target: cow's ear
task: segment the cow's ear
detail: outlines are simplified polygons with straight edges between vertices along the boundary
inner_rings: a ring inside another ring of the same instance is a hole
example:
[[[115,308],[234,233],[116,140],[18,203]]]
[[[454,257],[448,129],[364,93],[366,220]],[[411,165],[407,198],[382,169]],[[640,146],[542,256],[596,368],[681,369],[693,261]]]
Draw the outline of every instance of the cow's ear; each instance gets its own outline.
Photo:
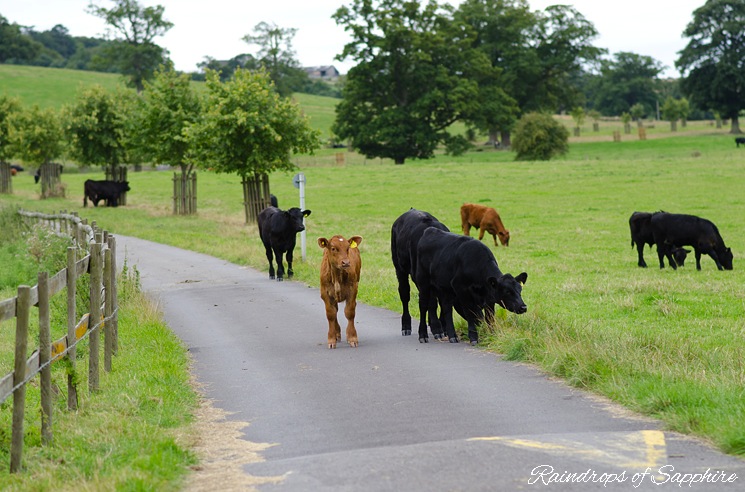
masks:
[[[516,279],[522,285],[524,285],[526,283],[528,275],[526,272],[523,272],[517,276]]]
[[[319,237],[318,240],[318,244],[320,247],[325,249],[328,245],[328,241],[327,239],[323,237]]]
[[[311,214],[311,210],[307,209],[302,211],[303,216],[306,217],[310,215]]]
[[[362,241],[362,237],[360,236],[353,236],[349,239],[350,247],[352,248],[356,248],[359,246]]]

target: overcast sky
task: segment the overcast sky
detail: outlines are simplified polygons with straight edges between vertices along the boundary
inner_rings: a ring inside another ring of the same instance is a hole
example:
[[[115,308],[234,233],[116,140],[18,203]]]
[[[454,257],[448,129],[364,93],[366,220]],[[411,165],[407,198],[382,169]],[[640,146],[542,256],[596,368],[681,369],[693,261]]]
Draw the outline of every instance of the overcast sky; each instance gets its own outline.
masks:
[[[293,47],[302,66],[334,65],[344,74],[352,64],[333,60],[350,38],[330,17],[341,6],[352,2],[341,0],[139,0],[142,6],[164,5],[165,18],[175,25],[165,36],[156,39],[156,43],[168,49],[177,69],[184,71],[195,71],[197,64],[207,56],[217,59],[229,59],[241,53],[256,53],[256,46],[249,45],[240,39],[253,31],[253,27],[262,21],[276,24],[283,28],[298,28]],[[685,47],[687,40],[682,37],[682,32],[691,20],[693,11],[704,4],[705,0],[627,0],[612,2],[604,0],[579,0],[564,2],[553,0],[529,0],[532,9],[537,10],[558,3],[571,4],[591,22],[599,32],[595,45],[611,52],[628,51],[653,57],[668,67],[663,76],[679,77],[674,65],[678,52]],[[107,29],[103,20],[85,12],[90,0],[0,0],[0,13],[10,21],[43,31],[62,23],[73,36],[102,37]],[[109,0],[94,0],[95,4],[108,8],[114,4]],[[449,0],[454,5],[460,0]]]

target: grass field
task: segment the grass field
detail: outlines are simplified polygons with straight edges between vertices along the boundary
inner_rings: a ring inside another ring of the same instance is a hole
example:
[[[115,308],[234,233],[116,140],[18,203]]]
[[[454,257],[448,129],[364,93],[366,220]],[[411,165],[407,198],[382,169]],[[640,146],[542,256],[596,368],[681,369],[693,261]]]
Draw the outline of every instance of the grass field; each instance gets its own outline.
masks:
[[[296,159],[307,180],[306,205],[313,213],[308,219],[307,260],[296,264],[296,280],[316,286],[321,253],[315,238],[335,234],[362,235],[363,272],[359,295],[363,302],[400,311],[389,248],[390,226],[396,217],[411,207],[429,211],[455,231],[459,230],[458,208],[465,200],[497,207],[512,237],[509,248],[491,246],[503,272],[530,274],[523,295],[530,309],[526,315],[503,314],[482,338],[485,346],[512,359],[530,361],[576,385],[601,393],[635,410],[663,419],[671,429],[703,436],[728,453],[745,454],[745,363],[745,273],[739,260],[745,250],[745,196],[741,192],[745,155],[725,132],[702,128],[668,138],[640,140],[574,142],[567,157],[551,162],[514,162],[508,152],[472,152],[457,158],[447,156],[396,166],[387,161],[365,161],[346,153],[346,165],[336,165],[333,151]],[[82,181],[103,175],[65,173],[69,198],[40,200],[30,175],[17,176],[9,203],[38,210],[74,210],[116,234],[133,235],[206,253],[265,271],[266,261],[255,226],[244,226],[239,177],[199,173],[199,214],[195,217],[171,217],[170,172],[130,173],[131,190],[126,208],[82,208]],[[692,256],[684,268],[659,270],[655,253],[647,248],[648,270],[636,267],[636,252],[630,247],[628,218],[633,211],[661,210],[699,215],[715,222],[735,256],[734,271],[718,271],[710,257],[702,257],[702,271],[696,271]],[[292,173],[272,175],[271,185],[283,208],[297,205],[297,192],[291,184]],[[391,337],[400,336],[400,325],[391,324]]]

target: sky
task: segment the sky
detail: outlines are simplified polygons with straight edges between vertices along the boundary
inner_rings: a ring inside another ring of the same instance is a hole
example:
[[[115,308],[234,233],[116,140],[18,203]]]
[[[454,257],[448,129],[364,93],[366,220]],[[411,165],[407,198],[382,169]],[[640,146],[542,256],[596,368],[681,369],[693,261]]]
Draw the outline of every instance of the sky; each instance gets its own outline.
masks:
[[[280,27],[298,29],[293,41],[296,58],[302,66],[333,65],[344,74],[354,65],[350,60],[336,61],[336,57],[350,39],[347,33],[330,18],[340,6],[351,4],[351,0],[181,0],[139,0],[141,6],[165,6],[164,17],[175,25],[163,36],[155,39],[156,44],[168,49],[177,71],[197,71],[197,64],[208,56],[219,60],[232,58],[241,53],[255,53],[258,48],[241,40],[260,22],[273,23]],[[612,2],[605,0],[528,0],[532,10],[540,10],[557,3],[572,5],[594,25],[600,36],[593,41],[595,46],[608,49],[610,54],[625,51],[653,57],[667,67],[661,76],[680,77],[673,64],[688,41],[681,34],[692,18],[693,11],[704,4],[706,0],[627,0]],[[32,27],[37,31],[46,31],[58,24],[64,25],[72,36],[104,37],[107,28],[103,20],[85,12],[91,0],[0,0],[0,14],[11,22]],[[110,0],[92,0],[97,5],[110,8],[115,4]],[[460,0],[447,0],[456,6]]]

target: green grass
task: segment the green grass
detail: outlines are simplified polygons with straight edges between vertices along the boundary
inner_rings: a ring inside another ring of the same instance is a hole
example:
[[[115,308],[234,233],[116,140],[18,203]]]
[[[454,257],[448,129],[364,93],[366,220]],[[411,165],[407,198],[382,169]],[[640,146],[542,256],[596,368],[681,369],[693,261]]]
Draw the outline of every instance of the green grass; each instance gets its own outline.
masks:
[[[308,219],[307,261],[296,263],[296,280],[316,286],[321,253],[315,238],[335,234],[362,235],[363,271],[359,299],[370,304],[400,311],[389,248],[390,227],[395,218],[411,206],[431,212],[455,231],[459,231],[459,206],[467,200],[497,207],[512,236],[509,248],[491,246],[504,273],[529,272],[524,296],[530,311],[521,316],[506,313],[483,337],[488,347],[513,359],[530,361],[574,384],[604,394],[635,410],[661,418],[672,429],[709,438],[726,453],[745,454],[744,350],[745,271],[738,259],[745,251],[745,197],[740,190],[745,163],[729,134],[706,129],[662,139],[572,143],[568,156],[551,162],[513,162],[511,153],[487,151],[396,166],[387,161],[365,161],[346,153],[346,166],[337,166],[332,152],[296,159],[307,179],[306,206],[314,212]],[[43,210],[73,209],[116,234],[133,235],[198,251],[266,271],[266,261],[255,226],[244,226],[239,179],[231,175],[199,174],[199,214],[193,218],[170,216],[171,172],[129,173],[132,188],[126,208],[81,208],[82,181],[101,175],[67,173],[68,198],[39,201],[30,176],[17,176],[11,203]],[[703,216],[715,222],[735,255],[735,270],[720,272],[708,256],[702,258],[702,271],[696,271],[692,256],[684,269],[659,271],[655,253],[647,248],[648,270],[636,267],[636,252],[630,246],[628,218],[634,210],[653,211],[660,209]],[[272,175],[271,185],[283,208],[298,204],[290,173]],[[400,336],[398,323],[391,323],[391,336]]]

